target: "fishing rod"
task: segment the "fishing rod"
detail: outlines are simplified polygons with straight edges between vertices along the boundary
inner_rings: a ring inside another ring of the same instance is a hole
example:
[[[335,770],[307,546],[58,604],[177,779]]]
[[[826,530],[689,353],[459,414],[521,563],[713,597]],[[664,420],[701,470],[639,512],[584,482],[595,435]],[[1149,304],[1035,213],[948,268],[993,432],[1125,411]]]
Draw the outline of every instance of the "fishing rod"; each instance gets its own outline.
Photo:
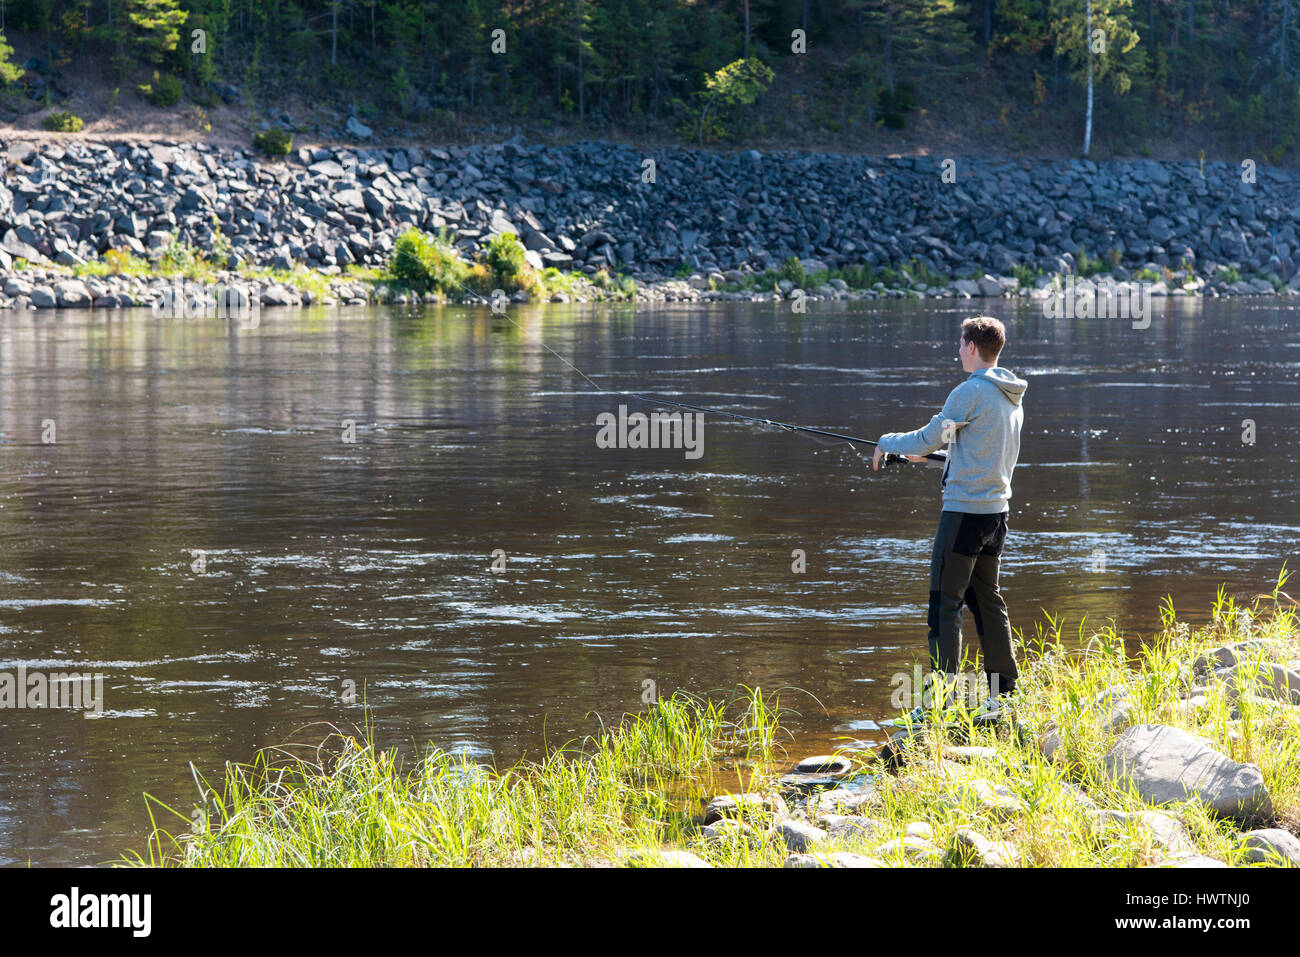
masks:
[[[703,413],[726,416],[732,418],[779,428],[789,431],[796,431],[830,438],[851,443],[877,447],[879,442],[844,434],[753,416],[712,408],[698,406],[666,399],[661,397],[625,392],[616,393],[653,404],[661,404]],[[881,464],[901,463],[909,461],[905,456],[895,453],[886,453]],[[931,453],[924,456],[926,460],[940,466],[947,463],[947,455],[943,453]]]
[[[506,319],[526,337],[530,338],[582,378],[600,393],[618,395],[653,404],[666,405],[701,413],[725,416],[735,419],[828,438],[859,445],[877,447],[879,442],[830,431],[817,429],[774,420],[679,402],[660,397],[604,388],[565,357],[544,343],[540,338],[529,337],[527,331],[503,310],[498,310],[495,303],[461,283],[451,280],[464,291],[485,303],[494,314]],[[944,467],[948,461],[948,454],[937,452],[924,455],[928,467]],[[906,463],[910,460],[904,455],[894,453],[885,453],[881,460],[881,468],[897,463]]]

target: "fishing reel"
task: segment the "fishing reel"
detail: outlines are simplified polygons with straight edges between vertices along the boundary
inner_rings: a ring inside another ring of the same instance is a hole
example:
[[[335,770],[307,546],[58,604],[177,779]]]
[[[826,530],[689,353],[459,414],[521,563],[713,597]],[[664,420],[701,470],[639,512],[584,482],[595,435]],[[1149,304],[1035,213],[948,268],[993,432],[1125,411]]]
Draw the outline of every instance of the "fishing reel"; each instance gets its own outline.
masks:
[[[909,461],[906,456],[897,453],[887,452],[881,457],[880,464],[881,469],[887,468],[891,465],[908,464]]]

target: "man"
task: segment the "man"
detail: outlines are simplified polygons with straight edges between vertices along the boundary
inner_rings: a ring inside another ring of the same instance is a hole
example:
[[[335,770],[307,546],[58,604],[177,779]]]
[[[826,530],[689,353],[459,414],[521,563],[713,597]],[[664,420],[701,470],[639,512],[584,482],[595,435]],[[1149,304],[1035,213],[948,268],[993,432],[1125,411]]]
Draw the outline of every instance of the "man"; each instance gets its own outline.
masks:
[[[931,669],[950,677],[959,673],[962,663],[961,609],[964,602],[973,612],[991,694],[980,715],[994,721],[1013,690],[1018,676],[1007,609],[998,585],[999,561],[1007,530],[1012,473],[1018,459],[1023,414],[1022,399],[1028,383],[997,364],[1006,340],[1005,326],[995,318],[980,316],[966,319],[962,325],[958,356],[968,377],[951,392],[942,410],[924,427],[913,432],[884,434],[880,439],[871,467],[877,470],[882,456],[892,452],[916,461],[948,444],[949,452],[942,482],[943,507],[932,551],[928,616]],[[924,709],[918,706],[902,723],[923,721]]]

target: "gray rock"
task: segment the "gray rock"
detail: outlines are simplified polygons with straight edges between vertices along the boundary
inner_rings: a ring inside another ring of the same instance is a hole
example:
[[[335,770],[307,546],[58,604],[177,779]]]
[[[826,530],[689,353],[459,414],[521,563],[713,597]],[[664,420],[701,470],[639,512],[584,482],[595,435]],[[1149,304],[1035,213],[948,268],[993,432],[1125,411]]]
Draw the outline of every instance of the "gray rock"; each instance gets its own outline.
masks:
[[[1272,817],[1272,800],[1256,765],[1238,763],[1215,750],[1205,741],[1183,730],[1164,725],[1148,724],[1128,728],[1102,760],[1102,771],[1113,781],[1122,786],[1133,786],[1141,798],[1151,804],[1173,803],[1195,797],[1216,812],[1240,820]]]
[[[54,292],[59,308],[88,308],[92,306],[94,300],[84,282],[74,279],[68,279],[57,282],[54,287]]]
[[[748,822],[732,818],[723,818],[703,828],[703,838],[706,843],[714,846],[738,842],[743,842],[755,847],[763,842],[762,834]]]
[[[342,179],[345,175],[345,170],[340,164],[331,159],[328,159],[313,163],[308,167],[308,171],[313,175],[322,176],[328,179]]]
[[[336,204],[343,208],[359,210],[365,208],[363,197],[360,189],[344,189],[335,193],[333,197]]]
[[[877,846],[873,851],[872,856],[879,858],[887,858],[902,855],[914,860],[937,863],[942,857],[940,850],[930,841],[922,837],[910,836],[902,836],[885,842]]]
[[[1028,807],[1006,786],[996,786],[984,779],[965,779],[958,781],[949,793],[947,799],[952,807],[973,802],[978,810],[999,820],[1010,820],[1025,814]]]
[[[298,304],[298,299],[291,291],[282,286],[272,284],[262,291],[260,297],[260,304],[266,306],[289,306]]]
[[[761,815],[770,815],[781,817],[788,814],[788,808],[784,800],[778,795],[753,792],[745,792],[737,795],[725,794],[713,798],[705,808],[704,823],[709,824],[727,817],[751,818]]]
[[[1281,828],[1256,829],[1242,835],[1237,847],[1243,852],[1244,859],[1251,862],[1262,862],[1284,867],[1300,867],[1300,839]]]
[[[812,795],[809,799],[808,805],[810,813],[829,814],[850,812],[864,807],[877,805],[880,800],[873,787],[860,790],[850,790],[841,786]]]
[[[848,774],[853,768],[848,758],[842,755],[820,755],[802,759],[794,769],[794,773],[803,774],[817,774],[838,777]]]
[[[777,822],[773,829],[775,835],[781,839],[792,852],[802,853],[824,842],[827,837],[827,832],[806,822],[788,818]]]
[[[349,135],[359,139],[365,140],[370,138],[373,134],[371,128],[362,123],[355,117],[349,117],[345,126],[346,131]]]
[[[882,836],[885,827],[881,822],[855,815],[832,815],[824,815],[818,822],[826,832],[828,840],[844,843],[864,843],[877,840]]]
[[[56,308],[58,304],[54,290],[46,286],[36,286],[28,293],[31,304],[37,308]]]
[[[6,231],[0,246],[8,253],[14,257],[18,257],[32,263],[40,263],[45,259],[35,247],[21,239],[15,230],[11,229]]]
[[[1135,825],[1149,834],[1154,844],[1176,855],[1195,854],[1195,847],[1183,824],[1170,814],[1155,811],[1127,812],[1110,809],[1096,809],[1085,812],[1094,832],[1099,834],[1108,825]]]
[[[692,852],[678,849],[666,849],[662,850],[638,850],[627,856],[627,865],[633,867],[662,868],[712,868],[713,866]]]
[[[973,860],[981,866],[987,867],[1002,868],[1014,866],[1016,859],[1015,847],[1007,842],[993,842],[970,828],[961,828],[954,833],[953,856],[961,862]]]
[[[1228,701],[1234,701],[1243,694],[1253,693],[1291,704],[1300,704],[1300,674],[1282,665],[1263,661],[1254,670],[1248,665],[1218,668],[1214,672],[1215,679],[1224,683]]]

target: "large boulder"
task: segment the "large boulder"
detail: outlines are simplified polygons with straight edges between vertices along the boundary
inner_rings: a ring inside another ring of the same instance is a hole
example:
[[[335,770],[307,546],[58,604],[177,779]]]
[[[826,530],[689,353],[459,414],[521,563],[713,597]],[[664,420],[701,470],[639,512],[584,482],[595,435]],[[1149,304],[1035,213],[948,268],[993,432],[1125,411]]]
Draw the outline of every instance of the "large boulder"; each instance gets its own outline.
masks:
[[[1156,724],[1133,726],[1125,731],[1102,759],[1102,770],[1109,778],[1122,786],[1132,786],[1144,801],[1157,805],[1197,799],[1219,814],[1241,821],[1271,818],[1273,814],[1271,799],[1258,766],[1237,762],[1216,750],[1205,740],[1178,728]]]

